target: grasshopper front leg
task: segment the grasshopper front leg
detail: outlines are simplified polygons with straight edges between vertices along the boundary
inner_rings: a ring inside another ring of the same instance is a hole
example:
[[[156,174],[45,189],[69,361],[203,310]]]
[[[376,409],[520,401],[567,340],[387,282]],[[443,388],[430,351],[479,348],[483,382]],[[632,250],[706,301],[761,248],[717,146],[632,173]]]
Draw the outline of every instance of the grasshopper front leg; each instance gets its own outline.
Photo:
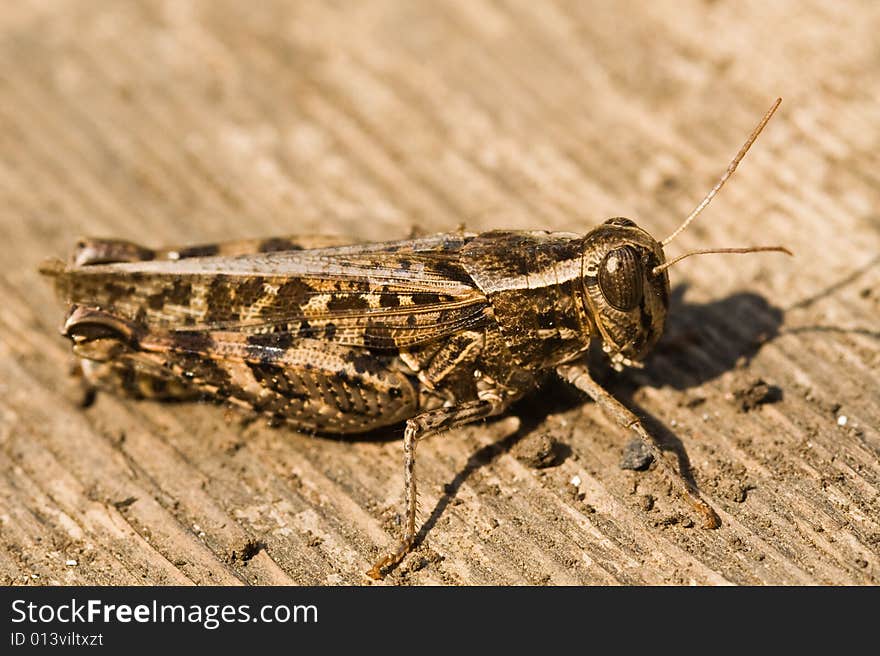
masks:
[[[415,474],[415,451],[417,443],[425,438],[443,431],[474,422],[503,412],[506,406],[498,395],[484,393],[482,399],[465,402],[457,406],[426,411],[407,421],[404,437],[405,524],[403,538],[393,551],[375,563],[366,574],[376,580],[383,578],[383,571],[396,566],[412,548],[416,535],[417,493]]]
[[[616,420],[619,425],[634,431],[653,456],[658,468],[666,477],[680,495],[684,497],[703,518],[703,527],[707,529],[719,528],[720,521],[715,511],[702,499],[696,486],[675,470],[661,454],[656,438],[647,431],[639,418],[593,379],[586,368],[586,365],[559,365],[556,372],[565,380],[589,396],[610,416]]]

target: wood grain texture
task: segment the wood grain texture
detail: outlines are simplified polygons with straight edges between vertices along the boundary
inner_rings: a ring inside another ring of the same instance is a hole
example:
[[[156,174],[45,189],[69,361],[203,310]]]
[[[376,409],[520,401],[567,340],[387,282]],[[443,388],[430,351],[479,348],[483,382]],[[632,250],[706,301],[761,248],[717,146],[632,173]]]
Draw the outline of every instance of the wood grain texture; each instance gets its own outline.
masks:
[[[716,532],[689,526],[686,505],[669,495],[653,472],[627,472],[617,466],[629,437],[591,405],[553,386],[522,404],[520,429],[512,417],[434,437],[418,453],[425,541],[386,582],[424,584],[876,584],[880,579],[880,73],[877,63],[880,7],[870,2],[494,2],[239,2],[35,0],[3,7],[0,30],[0,582],[7,584],[249,583],[364,584],[367,567],[397,536],[403,477],[400,440],[321,440],[207,405],[131,402],[103,394],[90,409],[79,408],[67,344],[57,334],[63,310],[35,269],[44,257],[68,253],[79,234],[125,238],[152,246],[293,233],[334,233],[365,241],[454,229],[537,228],[580,232],[610,216],[628,216],[657,236],[668,235],[710,187],[773,98],[784,96],[782,108],[712,207],[668,248],[670,255],[701,247],[783,243],[797,254],[693,257],[670,270],[675,297],[666,334],[644,371],[607,376],[609,389],[648,420],[690,469],[724,523]],[[516,457],[535,436],[547,435],[564,445],[556,465],[537,470]],[[779,389],[781,399],[744,412],[737,394],[758,378]]]

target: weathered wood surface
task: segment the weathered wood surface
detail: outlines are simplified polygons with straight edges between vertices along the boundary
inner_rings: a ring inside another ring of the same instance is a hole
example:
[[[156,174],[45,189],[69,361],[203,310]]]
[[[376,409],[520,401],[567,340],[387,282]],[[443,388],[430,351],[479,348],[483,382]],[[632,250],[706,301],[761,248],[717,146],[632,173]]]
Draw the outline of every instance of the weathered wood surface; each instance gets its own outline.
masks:
[[[65,254],[79,235],[114,236],[156,245],[289,233],[336,233],[367,241],[449,229],[536,228],[581,231],[612,215],[630,216],[658,236],[668,234],[707,190],[774,97],[784,96],[782,109],[709,211],[667,250],[672,254],[699,247],[783,243],[797,256],[694,257],[671,270],[676,296],[667,333],[645,371],[608,377],[610,390],[643,414],[690,463],[696,481],[724,520],[716,532],[688,526],[687,509],[652,472],[624,471],[617,466],[629,437],[591,405],[552,387],[523,405],[521,431],[512,418],[453,432],[420,448],[419,472],[427,539],[388,582],[425,584],[877,583],[880,578],[880,258],[880,69],[877,58],[880,7],[874,3],[734,2],[591,3],[465,0],[458,2],[109,2],[62,0],[8,4],[0,15],[0,582],[17,584],[234,583],[360,584],[368,564],[397,537],[394,519],[403,499],[400,441],[338,441],[308,437],[208,405],[163,405],[102,396],[88,410],[79,408],[66,343],[57,334],[63,311],[35,270],[42,257]],[[528,430],[561,442],[561,463],[539,471],[515,456],[529,448]],[[783,399],[743,412],[731,395],[758,377],[779,388]]]

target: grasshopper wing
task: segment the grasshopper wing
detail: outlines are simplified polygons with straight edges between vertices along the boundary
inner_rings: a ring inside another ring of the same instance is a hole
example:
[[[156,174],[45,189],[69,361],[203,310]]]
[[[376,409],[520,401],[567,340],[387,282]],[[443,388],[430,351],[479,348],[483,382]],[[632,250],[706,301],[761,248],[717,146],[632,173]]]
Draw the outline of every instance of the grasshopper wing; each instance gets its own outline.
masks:
[[[137,332],[216,331],[263,336],[267,341],[283,335],[334,342],[343,345],[388,350],[408,348],[486,323],[492,314],[487,300],[458,261],[457,249],[409,250],[404,241],[398,243],[243,255],[236,257],[204,257],[173,261],[145,261],[69,267],[52,271],[61,294],[74,306],[95,308],[138,326]]]

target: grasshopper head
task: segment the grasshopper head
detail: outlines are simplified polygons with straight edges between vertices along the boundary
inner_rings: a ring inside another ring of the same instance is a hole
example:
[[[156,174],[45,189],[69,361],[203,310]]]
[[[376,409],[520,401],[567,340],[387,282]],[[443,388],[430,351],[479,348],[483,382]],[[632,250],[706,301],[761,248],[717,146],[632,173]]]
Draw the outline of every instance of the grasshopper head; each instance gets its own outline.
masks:
[[[662,245],[633,222],[625,218],[612,218],[586,235],[583,242],[582,277],[584,293],[592,321],[615,368],[621,369],[625,366],[637,366],[656,343],[664,329],[669,301],[669,279],[665,269],[654,272],[665,260]]]
[[[702,249],[685,253],[666,263],[663,249],[701,213],[727,181],[781,103],[779,97],[755,128],[713,188],[670,236],[659,242],[629,219],[613,217],[584,237],[582,276],[588,310],[603,343],[603,348],[610,356],[614,367],[619,370],[626,366],[636,366],[657,342],[664,328],[669,299],[669,284],[667,269],[684,258],[699,254],[716,253],[749,253],[763,251],[791,252],[780,246]]]

